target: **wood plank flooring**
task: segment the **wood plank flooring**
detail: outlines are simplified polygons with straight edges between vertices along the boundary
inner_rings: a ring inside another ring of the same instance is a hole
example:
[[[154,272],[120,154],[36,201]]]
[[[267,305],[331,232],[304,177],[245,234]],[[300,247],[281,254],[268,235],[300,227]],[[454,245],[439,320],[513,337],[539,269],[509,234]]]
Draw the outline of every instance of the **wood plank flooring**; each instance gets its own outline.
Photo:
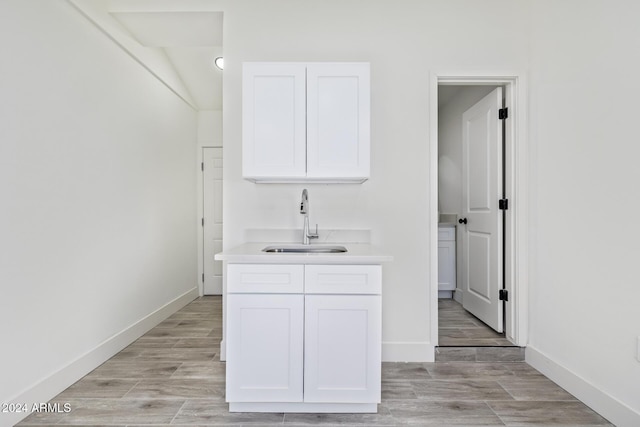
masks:
[[[229,413],[224,398],[225,363],[219,361],[218,351],[221,334],[221,298],[205,297],[196,300],[155,328],[56,397],[50,403],[71,404],[71,413],[35,413],[23,421],[20,426],[66,425],[85,426],[237,426],[241,425],[264,426],[288,425],[381,426],[411,425],[418,426],[526,426],[593,426],[610,425],[607,421],[524,362],[493,363],[483,362],[382,363],[382,400],[377,414],[255,414]]]
[[[472,347],[491,346],[504,346],[509,347],[514,345],[506,339],[503,334],[499,334],[463,308],[461,304],[452,299],[438,299],[438,314],[439,346],[454,346],[459,347],[468,346]]]

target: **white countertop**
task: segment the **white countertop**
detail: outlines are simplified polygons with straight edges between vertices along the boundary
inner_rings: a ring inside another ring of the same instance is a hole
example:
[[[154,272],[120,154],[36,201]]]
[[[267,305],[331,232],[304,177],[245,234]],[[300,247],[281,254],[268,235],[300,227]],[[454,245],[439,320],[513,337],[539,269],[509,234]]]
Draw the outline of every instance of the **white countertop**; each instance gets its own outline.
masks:
[[[215,260],[224,261],[230,263],[285,264],[378,264],[393,261],[393,257],[389,255],[372,245],[359,243],[331,244],[332,246],[337,244],[346,247],[347,252],[343,253],[270,253],[264,252],[261,250],[267,246],[282,244],[286,245],[291,243],[278,243],[271,242],[267,243],[247,243],[222,252],[215,255]],[[322,246],[322,244],[312,244],[312,246]]]

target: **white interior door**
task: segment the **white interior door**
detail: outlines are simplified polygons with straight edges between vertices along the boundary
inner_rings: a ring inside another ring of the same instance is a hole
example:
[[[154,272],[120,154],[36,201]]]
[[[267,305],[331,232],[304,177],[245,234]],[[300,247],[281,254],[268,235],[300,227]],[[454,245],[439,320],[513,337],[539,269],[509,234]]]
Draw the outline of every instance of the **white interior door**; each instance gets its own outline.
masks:
[[[463,114],[463,150],[462,217],[467,219],[460,227],[463,237],[464,264],[463,307],[498,332],[503,332],[503,302],[499,300],[499,290],[503,288],[502,265],[502,213],[498,208],[498,201],[502,193],[502,123],[498,116],[503,100],[502,88],[497,88]]]
[[[205,295],[222,295],[222,261],[214,261],[214,255],[222,250],[222,148],[203,148],[203,160],[204,164],[203,177],[203,202],[204,210],[203,217],[204,221],[203,226],[203,256],[204,280],[203,291]]]

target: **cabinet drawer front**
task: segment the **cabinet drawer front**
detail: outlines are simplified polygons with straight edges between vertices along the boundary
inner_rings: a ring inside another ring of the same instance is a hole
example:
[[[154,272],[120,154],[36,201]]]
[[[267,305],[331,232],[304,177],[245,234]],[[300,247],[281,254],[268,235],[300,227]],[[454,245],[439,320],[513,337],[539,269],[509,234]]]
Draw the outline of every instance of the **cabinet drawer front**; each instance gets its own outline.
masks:
[[[307,265],[305,268],[305,293],[318,294],[381,294],[381,265]]]
[[[228,275],[227,284],[227,293],[302,293],[304,289],[303,285],[304,275],[304,265],[237,264],[229,264],[227,270]]]
[[[439,227],[438,230],[438,240],[441,241],[455,241],[455,227]]]

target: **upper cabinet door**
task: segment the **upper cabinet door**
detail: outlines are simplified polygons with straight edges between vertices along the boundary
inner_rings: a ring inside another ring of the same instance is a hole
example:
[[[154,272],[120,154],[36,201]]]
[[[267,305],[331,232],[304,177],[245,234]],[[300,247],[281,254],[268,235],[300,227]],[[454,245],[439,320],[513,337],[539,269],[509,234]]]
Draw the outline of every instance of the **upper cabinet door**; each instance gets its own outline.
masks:
[[[302,178],[306,176],[306,140],[305,113],[306,109],[305,78],[306,69],[305,64],[289,63],[245,63],[243,69],[243,176],[248,179],[257,180],[270,177],[295,178]]]
[[[256,182],[302,182],[345,183],[362,182],[369,178],[370,160],[370,83],[368,63],[243,63],[243,177]]]
[[[307,178],[333,178],[351,180],[361,178],[362,181],[369,177],[370,161],[370,68],[368,63],[319,63],[307,65]]]

